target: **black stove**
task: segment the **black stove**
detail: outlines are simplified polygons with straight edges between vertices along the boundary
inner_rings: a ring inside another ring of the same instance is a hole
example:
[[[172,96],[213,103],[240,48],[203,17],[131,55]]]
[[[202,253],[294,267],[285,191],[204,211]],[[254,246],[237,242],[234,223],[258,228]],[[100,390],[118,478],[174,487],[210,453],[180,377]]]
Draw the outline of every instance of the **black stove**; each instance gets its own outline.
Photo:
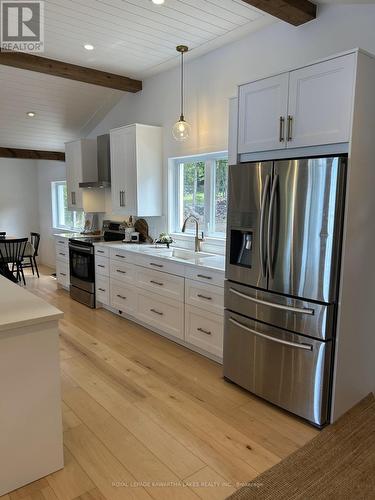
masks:
[[[86,245],[92,245],[97,242],[106,241],[107,241],[104,236],[85,236],[81,235],[83,236],[77,236],[69,239],[69,241],[74,243]]]

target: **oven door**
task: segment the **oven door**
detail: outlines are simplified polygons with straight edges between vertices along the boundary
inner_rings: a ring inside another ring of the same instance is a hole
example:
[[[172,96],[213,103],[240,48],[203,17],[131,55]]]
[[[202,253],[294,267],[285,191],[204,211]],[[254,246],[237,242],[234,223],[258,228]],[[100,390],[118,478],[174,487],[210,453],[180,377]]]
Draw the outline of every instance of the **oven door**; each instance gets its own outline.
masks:
[[[81,246],[76,244],[70,243],[69,246],[70,270],[70,281],[72,285],[93,294],[95,291],[95,276],[94,253],[93,247]]]

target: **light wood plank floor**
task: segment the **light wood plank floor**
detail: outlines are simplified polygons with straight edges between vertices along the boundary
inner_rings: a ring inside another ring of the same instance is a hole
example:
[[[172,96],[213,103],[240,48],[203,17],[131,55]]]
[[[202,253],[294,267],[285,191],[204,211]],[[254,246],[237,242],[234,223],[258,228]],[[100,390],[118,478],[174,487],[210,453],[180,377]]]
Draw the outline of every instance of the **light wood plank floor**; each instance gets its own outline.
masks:
[[[62,404],[66,468],[1,498],[8,500],[64,500],[169,499],[223,499],[244,483],[270,467],[310,440],[317,432],[314,428],[258,399],[222,379],[221,366],[129,321],[103,310],[92,310],[70,299],[66,291],[59,289],[48,268],[43,268],[40,279],[27,275],[27,289],[64,311],[66,317],[60,322],[61,343]]]

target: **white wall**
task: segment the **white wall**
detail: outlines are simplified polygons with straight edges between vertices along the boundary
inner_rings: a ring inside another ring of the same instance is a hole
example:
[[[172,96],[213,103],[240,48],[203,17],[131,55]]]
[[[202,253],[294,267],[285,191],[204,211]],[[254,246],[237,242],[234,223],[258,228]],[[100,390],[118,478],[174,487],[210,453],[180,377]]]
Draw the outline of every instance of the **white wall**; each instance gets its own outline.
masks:
[[[8,234],[20,237],[29,237],[31,231],[39,232],[38,201],[37,168],[35,160],[27,160],[0,158],[0,231],[6,231]]]
[[[249,81],[292,68],[335,53],[359,47],[375,53],[375,5],[340,5],[338,6],[325,6],[319,9],[318,19],[303,26],[297,28],[281,22],[270,26],[262,30],[191,61],[186,56],[186,119],[192,124],[192,137],[185,143],[178,143],[171,137],[171,129],[179,114],[179,69],[175,68],[159,74],[145,80],[143,91],[134,95],[128,94],[112,109],[101,123],[91,132],[90,137],[105,133],[111,128],[136,122],[164,126],[164,185],[166,191],[167,179],[167,158],[205,152],[225,150],[227,145],[228,98],[236,94],[237,85]],[[158,224],[154,221],[155,231],[164,229],[166,219],[160,219]],[[167,202],[163,211],[167,214]]]
[[[52,208],[51,181],[66,180],[66,168],[64,162],[56,161],[38,160],[36,163],[36,174],[38,194],[38,208],[37,206],[40,227],[41,239],[39,254],[39,258],[40,262],[51,267],[55,267],[55,247],[53,233],[59,231],[53,230]]]

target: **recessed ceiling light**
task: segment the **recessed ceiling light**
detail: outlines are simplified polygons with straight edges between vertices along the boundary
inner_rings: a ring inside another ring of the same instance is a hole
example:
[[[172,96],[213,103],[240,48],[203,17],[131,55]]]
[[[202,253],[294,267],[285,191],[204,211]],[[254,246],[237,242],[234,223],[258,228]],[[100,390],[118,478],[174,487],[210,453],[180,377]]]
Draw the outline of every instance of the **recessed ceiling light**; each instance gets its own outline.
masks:
[[[165,0],[152,0],[152,4],[153,3],[157,5],[159,5],[164,4]]]
[[[86,50],[90,51],[94,50],[94,46],[91,44],[85,44],[84,47]]]
[[[30,111],[26,113],[27,116],[32,118],[36,116],[36,113],[31,111]]]

